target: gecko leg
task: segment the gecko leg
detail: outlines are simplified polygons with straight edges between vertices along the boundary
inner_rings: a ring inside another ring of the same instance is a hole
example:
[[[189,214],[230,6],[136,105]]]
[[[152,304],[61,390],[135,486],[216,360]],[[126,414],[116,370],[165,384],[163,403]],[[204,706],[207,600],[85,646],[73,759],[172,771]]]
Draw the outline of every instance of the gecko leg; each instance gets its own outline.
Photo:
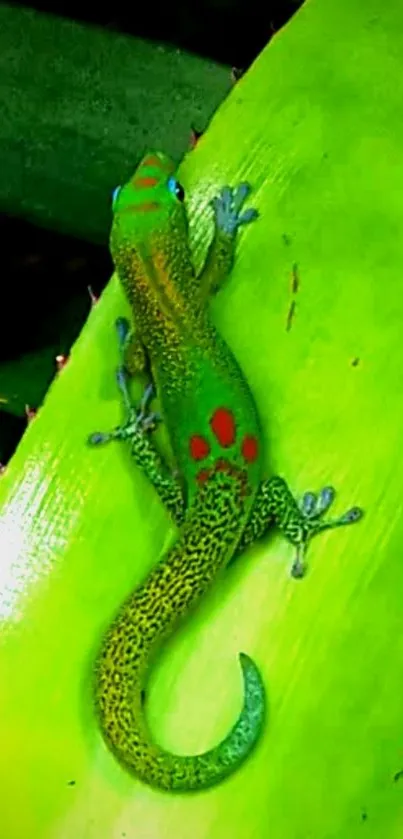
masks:
[[[290,574],[296,578],[301,578],[306,571],[305,558],[306,550],[311,539],[320,532],[353,523],[361,519],[363,515],[362,509],[355,506],[336,519],[328,519],[323,516],[330,508],[335,497],[335,490],[331,487],[324,487],[317,496],[311,492],[305,493],[300,503],[295,500],[284,479],[275,476],[261,483],[254,504],[249,521],[244,531],[237,549],[237,554],[264,535],[272,525],[277,526],[283,534],[296,548],[296,554]]]
[[[125,318],[119,317],[115,323],[118,339],[119,348],[121,356],[122,364],[129,375],[133,377],[141,373],[145,373],[149,374],[148,361],[144,347],[139,337],[132,328],[129,321]]]
[[[251,188],[248,183],[240,183],[235,189],[225,185],[211,202],[214,212],[215,229],[213,238],[207,253],[206,260],[198,278],[200,296],[206,300],[212,294],[216,293],[221,287],[232,267],[234,257],[236,236],[239,227],[249,223],[258,217],[258,210],[250,208],[241,212],[244,203],[250,192]]]
[[[147,384],[142,397],[139,406],[133,404],[128,385],[129,376],[125,367],[121,366],[117,371],[116,377],[127,418],[124,424],[109,432],[94,432],[88,438],[89,445],[96,446],[116,440],[130,442],[131,454],[136,464],[152,484],[172,517],[178,525],[182,522],[185,511],[184,491],[180,483],[154,445],[151,435],[161,418],[157,413],[150,410],[150,404],[155,394],[153,383]],[[122,329],[120,336],[123,346],[128,333],[124,334],[126,328],[118,325],[118,330]]]

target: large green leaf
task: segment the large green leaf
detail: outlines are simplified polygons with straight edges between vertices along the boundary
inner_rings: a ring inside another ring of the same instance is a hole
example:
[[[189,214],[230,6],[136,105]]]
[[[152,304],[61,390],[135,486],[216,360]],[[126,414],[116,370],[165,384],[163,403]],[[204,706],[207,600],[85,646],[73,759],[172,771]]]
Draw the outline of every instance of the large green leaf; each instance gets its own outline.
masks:
[[[7,839],[95,839],[129,837],[140,839],[262,839],[352,839],[360,835],[385,839],[401,836],[403,826],[402,788],[398,773],[403,767],[403,578],[402,469],[400,465],[402,368],[403,163],[401,121],[403,90],[403,6],[378,0],[311,0],[274,39],[217,113],[205,138],[182,165],[181,175],[188,194],[196,261],[200,262],[212,229],[208,200],[222,183],[250,179],[261,218],[241,235],[234,274],[213,305],[215,319],[242,364],[254,392],[265,429],[267,469],[281,471],[297,493],[332,482],[338,488],[337,512],[359,502],[367,512],[360,524],[318,537],[309,549],[310,573],[301,583],[289,578],[292,549],[278,537],[265,541],[236,562],[203,605],[162,653],[148,689],[147,713],[157,741],[180,753],[208,748],[225,733],[240,708],[241,688],[237,651],[247,650],[261,666],[269,696],[269,716],[264,740],[250,761],[226,783],[197,796],[169,796],[140,785],[121,770],[100,739],[91,704],[90,681],[92,661],[101,635],[122,599],[158,559],[175,533],[154,492],[130,462],[128,451],[117,445],[94,451],[84,446],[89,431],[114,426],[121,416],[113,375],[118,358],[112,322],[127,309],[115,278],[91,314],[66,366],[50,390],[43,409],[29,427],[1,482],[0,550],[1,554],[0,742],[1,836]],[[287,316],[293,299],[296,304],[291,326]]]

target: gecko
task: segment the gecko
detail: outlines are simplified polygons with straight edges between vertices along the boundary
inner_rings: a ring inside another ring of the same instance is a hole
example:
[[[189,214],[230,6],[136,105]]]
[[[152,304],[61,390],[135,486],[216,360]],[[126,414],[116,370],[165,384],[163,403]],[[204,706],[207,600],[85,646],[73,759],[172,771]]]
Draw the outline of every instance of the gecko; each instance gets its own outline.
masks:
[[[214,786],[232,774],[251,755],[266,725],[266,691],[259,667],[245,651],[238,654],[243,683],[243,704],[237,720],[222,741],[200,755],[179,755],[166,751],[154,741],[147,725],[143,694],[150,668],[163,643],[219,579],[220,571],[275,525],[296,549],[291,575],[298,578],[304,574],[306,548],[312,537],[322,531],[359,521],[364,511],[355,506],[334,520],[326,516],[336,493],[330,485],[318,493],[306,492],[298,503],[282,476],[263,476],[264,456],[261,425],[255,400],[238,362],[214,324],[209,308],[210,298],[220,290],[233,265],[238,230],[258,218],[257,210],[243,207],[251,189],[249,183],[223,187],[212,201],[214,232],[202,269],[197,273],[192,264],[184,189],[175,176],[175,165],[163,152],[147,152],[128,182],[113,192],[110,249],[116,272],[130,307],[133,323],[122,317],[116,323],[121,359],[116,375],[126,420],[111,432],[92,432],[87,441],[94,446],[114,440],[127,441],[135,464],[151,483],[178,528],[176,541],[143,581],[123,602],[102,638],[94,667],[94,706],[105,743],[122,767],[137,779],[157,789],[172,792],[196,791]],[[167,430],[172,456],[171,465],[155,445],[153,432],[161,420]],[[131,377],[144,377],[146,387],[138,404],[130,396]],[[159,415],[151,407],[156,393],[160,403]]]

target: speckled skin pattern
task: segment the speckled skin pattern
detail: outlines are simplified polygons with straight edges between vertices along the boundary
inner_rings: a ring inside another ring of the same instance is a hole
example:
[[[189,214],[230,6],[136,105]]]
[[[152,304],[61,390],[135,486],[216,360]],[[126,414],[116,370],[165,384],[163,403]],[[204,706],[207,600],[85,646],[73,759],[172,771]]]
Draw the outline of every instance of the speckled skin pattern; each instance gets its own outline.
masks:
[[[316,531],[345,522],[324,523],[320,516],[329,504],[329,495],[318,505],[297,506],[283,479],[276,476],[262,482],[262,445],[258,414],[249,386],[230,350],[216,330],[207,312],[209,297],[219,289],[232,265],[237,227],[254,219],[254,211],[239,212],[249,189],[244,185],[233,191],[225,187],[215,204],[215,233],[202,270],[196,277],[190,255],[183,190],[173,176],[173,163],[162,153],[147,153],[130,181],[114,196],[111,254],[132,310],[135,330],[124,337],[124,367],[135,376],[151,371],[176,465],[173,473],[153,446],[152,430],[133,408],[126,426],[110,435],[94,435],[99,443],[114,436],[130,440],[134,460],[152,482],[180,529],[177,541],[140,586],[126,600],[103,638],[95,669],[95,700],[98,719],[106,743],[123,767],[145,783],[167,791],[192,791],[216,784],[235,771],[250,754],[264,729],[266,699],[259,669],[248,655],[240,653],[244,695],[242,711],[228,735],[210,751],[195,756],[180,756],[166,752],[153,742],[145,720],[142,694],[150,665],[162,643],[212,586],[220,570],[275,523],[299,550]]]

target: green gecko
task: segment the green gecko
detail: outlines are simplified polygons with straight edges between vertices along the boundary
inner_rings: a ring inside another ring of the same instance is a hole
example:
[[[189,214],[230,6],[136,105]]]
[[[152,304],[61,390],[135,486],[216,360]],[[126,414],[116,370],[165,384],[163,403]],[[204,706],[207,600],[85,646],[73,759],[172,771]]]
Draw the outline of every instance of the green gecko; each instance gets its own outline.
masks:
[[[122,317],[117,323],[123,362],[116,375],[128,417],[124,425],[110,433],[93,433],[88,440],[93,446],[114,439],[130,441],[133,459],[152,483],[179,529],[175,544],[123,604],[102,641],[95,668],[95,704],[100,727],[108,747],[124,768],[150,786],[173,792],[198,790],[217,784],[232,773],[247,759],[261,736],[265,720],[265,688],[257,665],[245,652],[239,655],[243,679],[243,706],[236,723],[220,743],[201,755],[181,756],[169,753],[154,743],[146,725],[142,695],[149,668],[161,644],[214,583],[220,570],[275,524],[296,548],[292,576],[303,576],[305,548],[312,537],[323,530],[358,521],[363,511],[353,508],[336,520],[326,520],[323,515],[333,502],[334,490],[327,486],[317,496],[307,492],[298,505],[282,477],[261,478],[264,459],[260,424],[255,401],[240,367],[210,318],[208,304],[210,296],[218,291],[232,266],[237,229],[258,217],[255,209],[241,210],[250,190],[249,184],[223,188],[213,203],[216,229],[200,275],[195,275],[189,247],[183,188],[175,178],[173,162],[162,153],[149,153],[144,157],[130,181],[114,193],[110,243],[112,259],[133,313],[134,331]],[[152,431],[162,417],[168,432],[176,469],[170,469],[153,443]],[[132,404],[128,387],[129,376],[151,375],[139,408]],[[149,409],[156,389],[160,399],[161,417]]]

